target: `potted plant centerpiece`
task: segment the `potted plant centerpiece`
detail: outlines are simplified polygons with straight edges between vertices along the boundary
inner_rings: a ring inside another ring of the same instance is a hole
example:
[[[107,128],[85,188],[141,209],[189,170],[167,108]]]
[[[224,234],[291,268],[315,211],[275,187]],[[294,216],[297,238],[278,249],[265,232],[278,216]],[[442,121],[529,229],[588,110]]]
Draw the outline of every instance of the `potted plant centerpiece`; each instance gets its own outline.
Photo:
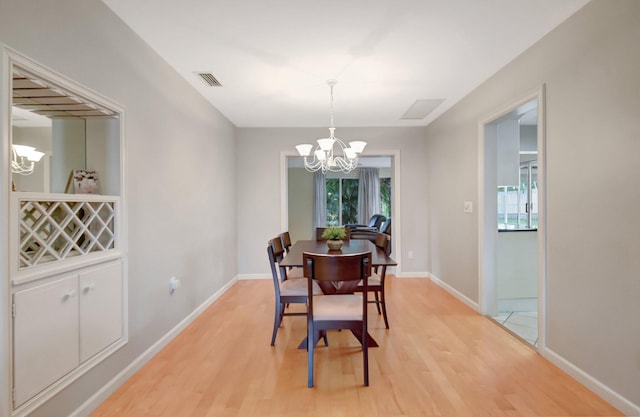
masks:
[[[346,232],[344,227],[328,227],[323,231],[322,236],[323,239],[327,239],[327,245],[330,250],[340,250],[343,244],[343,240],[346,236]]]

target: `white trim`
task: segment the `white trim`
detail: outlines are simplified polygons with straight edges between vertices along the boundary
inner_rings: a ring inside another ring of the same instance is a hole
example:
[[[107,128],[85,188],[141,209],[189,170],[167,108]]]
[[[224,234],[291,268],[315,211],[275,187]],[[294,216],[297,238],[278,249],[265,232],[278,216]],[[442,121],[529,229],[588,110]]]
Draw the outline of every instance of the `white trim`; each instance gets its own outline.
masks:
[[[428,276],[433,282],[444,289],[449,293],[462,302],[473,309],[474,311],[479,312],[479,308],[478,303],[474,301],[458,291],[442,280],[433,274],[429,273]]]
[[[10,124],[11,119],[10,115],[11,97],[9,93],[11,86],[11,65],[7,47],[0,42],[0,155],[1,159],[0,166],[0,176],[2,180],[0,184],[0,370],[0,415],[9,416],[11,412],[12,397],[11,392],[11,370],[12,365],[10,343],[11,313],[10,286],[9,279],[10,275],[8,239],[9,233],[9,218],[11,179],[9,159],[9,148],[11,139]]]
[[[546,167],[547,163],[546,146],[546,85],[542,84],[537,94],[538,102],[538,127],[537,131],[538,169],[538,186],[543,192],[538,194],[538,278],[538,349],[546,349],[546,301],[547,295],[546,291],[547,269],[547,230],[546,215],[547,211],[546,204],[547,186]]]
[[[571,376],[613,406],[622,412],[627,416],[640,416],[640,405],[636,405],[613,390],[595,378],[561,356],[561,355],[546,347],[540,350],[541,355],[562,370]]]
[[[110,381],[90,397],[71,414],[70,417],[83,417],[88,416],[123,384],[166,346],[190,324],[237,282],[239,276],[236,276],[217,291],[174,327],[155,343],[133,361]]]
[[[478,311],[482,314],[487,314],[489,301],[487,283],[489,278],[486,273],[488,250],[485,244],[489,232],[485,225],[485,191],[485,147],[486,143],[485,132],[485,127],[496,120],[532,100],[536,100],[538,108],[538,178],[539,190],[543,190],[538,195],[539,202],[538,211],[539,220],[538,229],[538,332],[539,338],[537,350],[539,351],[545,347],[546,333],[545,321],[546,309],[546,261],[547,257],[546,246],[546,157],[546,112],[545,108],[546,86],[542,84],[528,93],[523,95],[506,106],[490,115],[479,120],[478,125],[478,258],[478,282],[479,296]]]

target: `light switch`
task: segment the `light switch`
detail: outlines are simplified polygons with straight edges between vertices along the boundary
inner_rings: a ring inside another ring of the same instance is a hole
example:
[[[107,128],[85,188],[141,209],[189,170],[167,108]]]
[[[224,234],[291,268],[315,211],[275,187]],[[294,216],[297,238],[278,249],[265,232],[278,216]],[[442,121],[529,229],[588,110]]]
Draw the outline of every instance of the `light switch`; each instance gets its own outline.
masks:
[[[472,213],[473,211],[473,203],[469,201],[465,201],[467,202],[464,202],[464,212],[467,213]]]

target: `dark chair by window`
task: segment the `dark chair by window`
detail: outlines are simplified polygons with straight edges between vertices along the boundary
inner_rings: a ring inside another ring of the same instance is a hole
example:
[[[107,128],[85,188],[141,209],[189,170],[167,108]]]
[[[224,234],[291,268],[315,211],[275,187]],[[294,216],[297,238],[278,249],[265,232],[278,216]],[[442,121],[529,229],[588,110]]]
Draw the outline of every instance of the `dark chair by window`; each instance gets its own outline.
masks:
[[[351,239],[366,239],[375,242],[377,233],[384,233],[391,236],[391,218],[387,218],[383,223],[381,223],[378,229],[369,229],[359,228],[351,230]]]
[[[379,229],[380,225],[386,220],[385,216],[381,214],[374,214],[366,225],[362,224],[346,224],[345,227],[351,229]]]
[[[308,295],[307,280],[299,278],[295,279],[287,279],[287,272],[285,268],[278,265],[282,258],[284,252],[279,238],[274,238],[268,242],[267,250],[275,292],[275,313],[271,345],[274,347],[278,329],[284,316],[306,316],[308,311],[298,312],[286,312],[286,306],[291,303],[303,304],[307,305]],[[323,294],[317,284],[312,289],[313,294]],[[278,268],[281,272],[278,276]],[[325,345],[327,342],[325,335]]]
[[[320,332],[332,329],[349,329],[356,335],[361,334],[364,366],[364,385],[369,386],[368,369],[367,314],[368,297],[368,278],[371,274],[371,252],[364,252],[355,254],[327,255],[304,253],[303,258],[304,275],[308,278],[308,334],[307,338],[308,360],[308,387],[313,387],[314,357],[315,340]],[[316,281],[324,294],[319,296],[314,295],[314,285]],[[362,294],[354,294],[362,281]]]

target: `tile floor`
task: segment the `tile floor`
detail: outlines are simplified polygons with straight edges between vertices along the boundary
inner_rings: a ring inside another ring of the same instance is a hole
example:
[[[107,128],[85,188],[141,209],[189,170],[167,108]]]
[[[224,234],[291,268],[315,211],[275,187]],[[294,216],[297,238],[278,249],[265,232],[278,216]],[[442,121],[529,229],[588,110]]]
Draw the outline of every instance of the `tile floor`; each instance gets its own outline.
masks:
[[[537,298],[531,298],[529,299],[502,299],[498,301],[498,306],[499,312],[497,316],[491,316],[497,322],[536,348],[538,343],[538,323]]]

